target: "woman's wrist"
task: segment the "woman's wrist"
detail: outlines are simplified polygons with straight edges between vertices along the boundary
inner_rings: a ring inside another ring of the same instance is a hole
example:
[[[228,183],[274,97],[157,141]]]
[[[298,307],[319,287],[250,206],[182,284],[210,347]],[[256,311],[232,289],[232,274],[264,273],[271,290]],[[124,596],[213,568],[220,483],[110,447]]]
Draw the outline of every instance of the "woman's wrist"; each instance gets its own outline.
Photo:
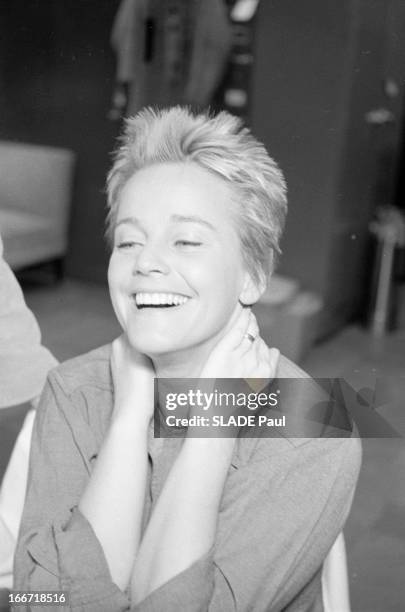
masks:
[[[212,464],[219,467],[221,465],[229,467],[233,455],[236,442],[235,438],[228,438],[208,437],[204,438],[198,437],[186,437],[182,448],[182,452],[189,455],[190,459],[198,461],[200,459],[206,464]]]
[[[143,411],[138,409],[134,403],[123,402],[114,406],[114,410],[112,418],[111,426],[122,431],[125,435],[125,433],[133,435],[133,432],[145,433],[146,434],[149,428],[152,416],[149,412]]]

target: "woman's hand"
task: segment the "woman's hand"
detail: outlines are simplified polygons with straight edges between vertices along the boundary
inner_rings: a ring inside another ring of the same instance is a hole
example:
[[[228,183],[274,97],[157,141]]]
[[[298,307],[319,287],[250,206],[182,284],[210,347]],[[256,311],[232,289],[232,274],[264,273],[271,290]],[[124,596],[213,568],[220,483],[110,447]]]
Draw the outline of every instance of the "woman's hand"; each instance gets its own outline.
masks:
[[[154,382],[155,372],[151,359],[135,350],[129,343],[124,333],[112,342],[111,366],[114,388],[114,416],[131,413],[134,418],[145,418],[148,422],[152,418],[154,406]]]
[[[250,308],[238,306],[234,313],[227,331],[214,348],[206,362],[200,375],[201,378],[249,378],[268,379],[274,377],[279,357],[278,349],[270,349],[259,335],[259,331],[256,319]]]
[[[270,380],[275,377],[279,356],[279,349],[270,349],[259,335],[259,331],[256,319],[250,309],[238,305],[232,316],[227,329],[212,351],[203,368],[200,375],[199,390],[209,395],[220,384],[220,391],[227,393],[257,393],[269,384]],[[236,438],[239,434],[240,427],[217,427],[213,420],[213,416],[218,414],[218,408],[222,417],[235,416],[244,408],[240,404],[236,405],[227,402],[219,407],[214,405],[201,411],[200,407],[193,406],[189,408],[188,417],[204,416],[210,420],[203,428],[198,425],[188,427],[186,442],[194,446],[199,445],[204,445],[203,439],[228,438],[228,442],[219,443],[218,452],[227,451],[229,459]],[[234,383],[224,381],[219,384],[217,379],[240,379]],[[210,453],[214,448],[211,443]]]

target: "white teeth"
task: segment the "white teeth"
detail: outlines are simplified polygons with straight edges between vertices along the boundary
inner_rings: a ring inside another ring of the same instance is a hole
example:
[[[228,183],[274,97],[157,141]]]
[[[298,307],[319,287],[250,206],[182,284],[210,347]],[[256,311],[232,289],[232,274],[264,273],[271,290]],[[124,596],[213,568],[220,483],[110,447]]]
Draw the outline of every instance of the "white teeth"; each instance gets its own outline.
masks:
[[[173,305],[177,306],[183,304],[188,301],[189,298],[178,294],[160,293],[138,293],[135,295],[135,299],[137,306],[142,306]]]

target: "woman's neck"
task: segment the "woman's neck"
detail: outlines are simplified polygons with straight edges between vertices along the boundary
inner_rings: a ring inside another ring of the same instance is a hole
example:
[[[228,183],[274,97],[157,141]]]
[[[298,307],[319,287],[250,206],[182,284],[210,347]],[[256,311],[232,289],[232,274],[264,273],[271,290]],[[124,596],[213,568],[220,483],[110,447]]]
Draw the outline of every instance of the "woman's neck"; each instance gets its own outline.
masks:
[[[208,358],[216,341],[210,343],[184,350],[157,356],[151,356],[156,373],[157,378],[199,378],[204,365]]]

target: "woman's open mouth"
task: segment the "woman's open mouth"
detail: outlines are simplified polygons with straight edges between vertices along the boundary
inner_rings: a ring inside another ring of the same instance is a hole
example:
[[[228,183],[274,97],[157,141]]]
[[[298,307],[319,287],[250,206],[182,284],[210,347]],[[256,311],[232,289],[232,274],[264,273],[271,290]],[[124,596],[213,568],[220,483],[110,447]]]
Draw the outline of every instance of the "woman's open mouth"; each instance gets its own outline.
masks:
[[[172,308],[184,305],[190,298],[181,294],[171,293],[152,293],[140,292],[133,295],[137,309],[156,308]]]

